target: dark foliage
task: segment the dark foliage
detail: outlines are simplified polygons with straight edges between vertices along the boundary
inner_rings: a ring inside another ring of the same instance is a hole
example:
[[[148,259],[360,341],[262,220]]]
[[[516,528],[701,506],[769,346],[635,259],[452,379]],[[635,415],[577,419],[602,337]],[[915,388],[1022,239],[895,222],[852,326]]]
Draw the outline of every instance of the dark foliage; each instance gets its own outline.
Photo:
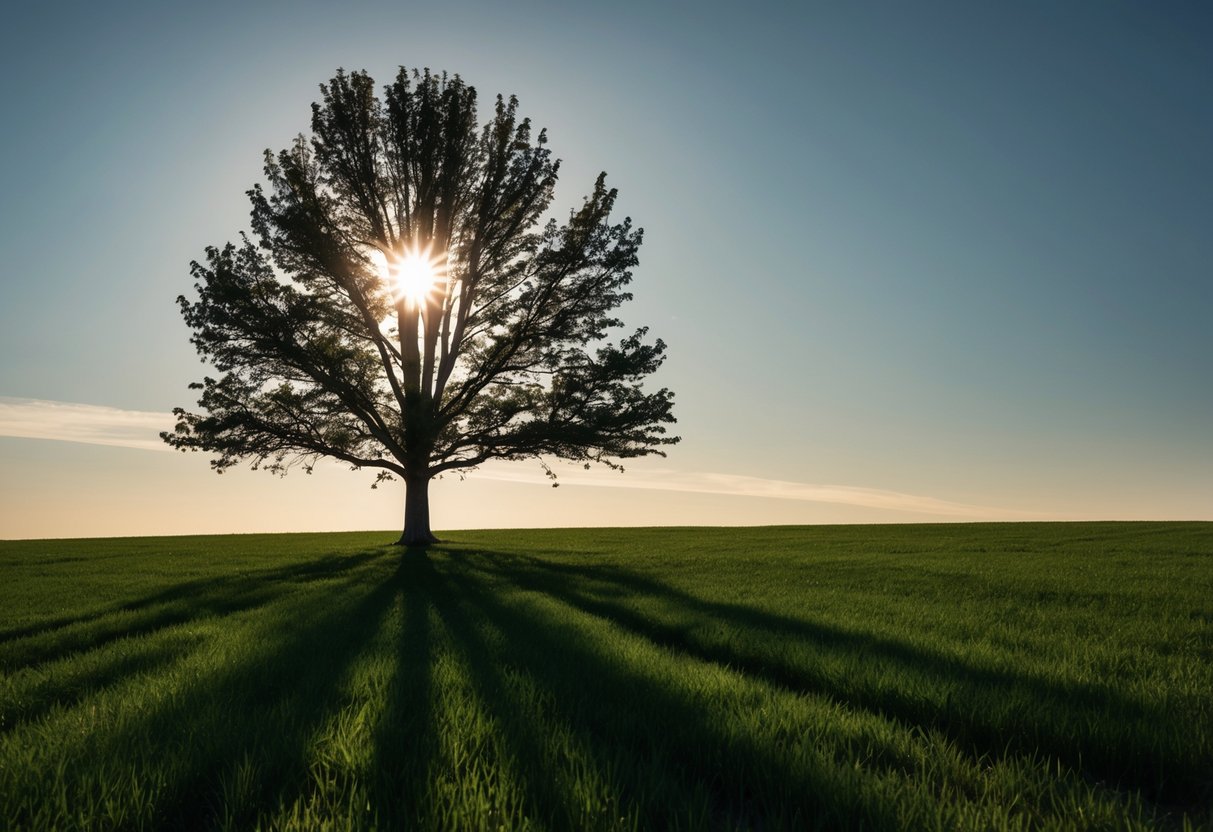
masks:
[[[642,229],[609,219],[616,195],[600,174],[592,192],[563,224],[547,218],[560,165],[547,147],[546,135],[517,114],[517,100],[498,96],[491,121],[478,126],[475,90],[457,77],[401,69],[380,100],[366,72],[336,73],[313,108],[310,139],[300,135],[289,149],[265,156],[266,185],[252,188],[252,232],[236,244],[207,248],[205,262],[192,264],[198,299],[177,299],[199,354],[221,373],[198,384],[200,414],[176,409],[176,431],[162,436],[174,448],[214,452],[213,467],[221,471],[244,460],[279,473],[327,455],[408,482],[404,543],[430,541],[426,485],[437,474],[490,461],[556,458],[617,466],[620,459],[655,454],[679,438],[667,435],[674,395],[667,389],[645,393],[641,381],[663,363],[665,344],[645,341],[646,329],[611,341],[642,239]],[[438,254],[440,277],[421,299],[395,294],[384,277],[382,264],[400,262],[410,251]]]

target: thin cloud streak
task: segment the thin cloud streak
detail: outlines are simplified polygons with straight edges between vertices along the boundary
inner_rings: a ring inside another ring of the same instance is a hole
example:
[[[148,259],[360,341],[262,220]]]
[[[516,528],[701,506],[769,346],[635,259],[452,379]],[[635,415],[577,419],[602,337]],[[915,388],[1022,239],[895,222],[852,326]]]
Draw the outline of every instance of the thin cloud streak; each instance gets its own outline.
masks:
[[[172,450],[159,439],[159,431],[172,429],[174,418],[167,412],[138,411],[84,404],[24,398],[0,397],[0,436],[8,437],[41,439],[132,448],[155,451]]]
[[[578,470],[559,473],[559,482],[567,485],[696,493],[845,505],[900,512],[969,519],[1023,519],[1040,515],[943,500],[931,497],[863,487],[785,481],[742,475],[705,472],[680,472],[666,469],[630,470],[623,474],[595,469],[590,471]],[[172,450],[159,439],[159,431],[172,429],[173,419],[169,413],[129,410],[85,404],[22,398],[0,397],[0,436],[52,440],[133,448],[154,451]],[[468,474],[471,478],[538,485],[548,482],[541,473],[514,467],[487,466]]]
[[[826,503],[911,513],[971,519],[1022,519],[1040,514],[942,500],[931,497],[863,487],[795,482],[741,475],[705,472],[678,472],[669,470],[629,471],[625,473],[584,471],[560,473],[558,482],[581,486],[642,489]],[[503,469],[481,469],[470,476],[499,481],[539,484],[546,481],[541,475]]]

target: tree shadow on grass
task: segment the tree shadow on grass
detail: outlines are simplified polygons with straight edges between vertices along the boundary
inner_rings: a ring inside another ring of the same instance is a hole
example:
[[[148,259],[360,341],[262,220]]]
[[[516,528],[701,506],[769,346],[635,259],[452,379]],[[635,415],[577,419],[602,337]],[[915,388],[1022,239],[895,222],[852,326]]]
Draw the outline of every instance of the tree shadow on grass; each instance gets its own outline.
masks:
[[[392,678],[387,688],[387,701],[373,735],[372,774],[367,785],[377,824],[392,828],[418,828],[429,811],[427,803],[427,786],[433,774],[432,763],[437,755],[438,741],[434,726],[432,669],[435,659],[431,629],[433,570],[425,547],[408,547],[403,553],[394,581],[401,626],[395,642]]]
[[[494,571],[466,565],[463,553],[441,563],[433,601],[465,660],[482,705],[500,732],[510,767],[521,775],[525,819],[541,828],[590,828],[599,827],[752,829],[869,827],[895,828],[898,820],[891,805],[848,788],[819,761],[782,757],[752,736],[709,718],[704,699],[668,678],[669,667],[637,665],[608,644],[616,637],[611,632],[575,626],[554,607],[502,597]]]
[[[69,708],[89,696],[110,686],[128,681],[137,676],[153,673],[179,660],[204,641],[203,636],[189,633],[169,632],[152,639],[140,640],[121,650],[107,650],[100,655],[93,654],[48,673],[39,674],[37,680],[31,684],[20,684],[21,674],[10,676],[8,690],[0,694],[0,733],[12,730],[22,724],[36,720],[58,707]]]
[[[977,759],[1000,759],[1010,754],[1047,755],[1088,776],[1145,794],[1150,799],[1196,806],[1209,797],[1210,768],[1196,749],[1157,742],[1163,725],[1180,738],[1183,729],[1160,708],[1121,696],[1110,688],[1060,682],[1035,675],[982,666],[896,639],[848,630],[805,618],[791,618],[743,605],[703,600],[653,578],[614,567],[559,564],[535,558],[495,552],[460,550],[449,567],[466,582],[499,582],[539,592],[656,644],[790,690],[823,695],[843,704],[878,713],[908,726],[938,732]],[[835,668],[857,656],[870,661],[873,669],[842,677]]]
[[[13,802],[30,823],[48,808],[61,804],[85,817],[103,818],[109,795],[132,789],[142,792],[147,814],[134,824],[167,828],[210,828],[218,824],[246,826],[291,793],[302,794],[309,784],[309,745],[322,724],[337,711],[348,672],[380,627],[400,584],[383,578],[386,549],[254,575],[254,587],[242,588],[233,581],[190,582],[202,595],[191,599],[184,585],[148,597],[147,607],[171,598],[195,614],[222,615],[224,610],[262,608],[233,632],[211,637],[209,648],[159,674],[146,685],[130,689],[123,700],[64,715],[58,722],[80,725],[76,741],[58,725],[50,726],[66,744],[37,769],[23,773]],[[274,584],[316,577],[319,563],[327,565],[325,582],[291,592]]]
[[[576,765],[591,769],[600,777],[606,766],[596,756],[593,739],[584,732],[572,729],[556,698],[556,688],[551,679],[534,673],[533,661],[521,666],[510,639],[538,635],[537,647],[560,645],[549,658],[553,661],[567,660],[568,648],[559,628],[538,620],[514,618],[496,606],[486,611],[487,598],[474,587],[454,583],[444,574],[435,574],[430,582],[431,594],[438,616],[450,638],[453,652],[466,672],[481,713],[492,722],[498,740],[489,750],[499,789],[504,784],[515,786],[519,805],[498,807],[498,811],[516,811],[547,829],[585,829],[595,825],[594,806],[577,800],[569,769]],[[586,657],[596,676],[602,675],[595,657]],[[510,827],[524,818],[506,816],[501,821]],[[677,805],[688,804],[685,794]]]
[[[703,600],[647,576],[615,568],[570,566],[488,551],[385,549],[351,555],[342,569],[285,570],[252,606],[237,588],[234,608],[258,610],[240,618],[240,638],[176,661],[149,686],[94,718],[79,708],[47,728],[86,734],[27,774],[12,797],[20,827],[67,825],[78,815],[104,826],[104,795],[141,787],[150,809],[119,824],[179,828],[263,826],[303,806],[319,821],[344,811],[353,826],[390,828],[436,826],[444,818],[433,787],[438,777],[508,776],[516,789],[515,814],[498,820],[554,828],[805,828],[892,828],[907,821],[891,792],[857,788],[854,765],[912,783],[914,761],[896,755],[834,760],[796,725],[787,726],[795,751],[751,732],[727,716],[751,705],[761,684],[824,695],[851,707],[885,714],[909,727],[966,737],[977,755],[1004,754],[1007,727],[954,702],[915,702],[903,693],[860,680],[852,684],[818,671],[813,659],[863,654],[922,678],[942,679],[958,692],[992,690],[1018,682],[910,644],[738,605]],[[493,730],[478,771],[448,771],[441,744],[466,727],[441,720],[435,667],[453,656]],[[316,758],[318,738],[335,719],[369,707],[369,764],[330,765]],[[358,661],[371,649],[388,651],[380,687],[350,691]],[[221,616],[223,582],[207,581],[197,608]],[[38,810],[59,801],[82,813],[38,823]],[[800,660],[760,648],[782,642],[809,645]],[[712,619],[741,635],[724,641],[701,625]],[[693,662],[698,681],[691,685],[669,675]],[[720,706],[725,674],[740,680]],[[683,654],[666,661],[653,645]],[[996,738],[982,744],[978,728]]]
[[[201,618],[226,615],[260,606],[280,597],[301,583],[327,579],[356,568],[381,554],[377,551],[340,555],[331,555],[282,567],[183,582],[141,597],[83,615],[61,617],[0,632],[0,670],[7,672],[59,659],[74,654],[100,648],[113,641],[153,633],[161,629]]]

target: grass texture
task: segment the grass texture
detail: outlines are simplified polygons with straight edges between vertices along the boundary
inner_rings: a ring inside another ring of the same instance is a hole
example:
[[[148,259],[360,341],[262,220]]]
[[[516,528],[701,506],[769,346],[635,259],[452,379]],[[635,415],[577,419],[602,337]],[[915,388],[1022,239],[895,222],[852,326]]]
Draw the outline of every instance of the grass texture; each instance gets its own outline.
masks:
[[[1213,828],[1213,523],[1106,523],[455,532],[428,551],[389,546],[387,533],[0,542],[0,829],[278,828],[283,829],[1080,829]]]

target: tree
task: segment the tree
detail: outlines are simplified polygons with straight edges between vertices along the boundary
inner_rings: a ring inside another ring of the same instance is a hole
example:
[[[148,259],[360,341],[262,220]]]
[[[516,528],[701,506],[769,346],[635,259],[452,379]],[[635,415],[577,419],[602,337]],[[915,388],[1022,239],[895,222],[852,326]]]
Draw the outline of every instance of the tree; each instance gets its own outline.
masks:
[[[517,99],[497,97],[493,116],[482,128],[477,121],[476,90],[456,77],[402,69],[378,99],[368,73],[338,71],[312,107],[311,133],[277,154],[265,151],[265,184],[251,188],[251,231],[237,244],[206,248],[205,262],[190,264],[198,299],[177,298],[198,354],[220,374],[189,386],[200,391],[199,414],[176,408],[176,428],[161,437],[177,450],[214,452],[211,467],[220,472],[243,461],[280,474],[327,456],[379,472],[375,483],[401,477],[406,487],[403,545],[431,543],[428,485],[438,475],[495,460],[536,459],[554,477],[545,457],[620,467],[618,460],[652,454],[679,440],[665,429],[673,421],[671,391],[644,392],[641,381],[664,362],[665,343],[647,341],[644,327],[613,342],[607,337],[623,323],[612,314],[626,300],[643,232],[629,218],[613,224],[609,217],[617,195],[600,174],[591,193],[562,225],[548,216],[560,163],[552,158],[545,133],[517,114]]]

